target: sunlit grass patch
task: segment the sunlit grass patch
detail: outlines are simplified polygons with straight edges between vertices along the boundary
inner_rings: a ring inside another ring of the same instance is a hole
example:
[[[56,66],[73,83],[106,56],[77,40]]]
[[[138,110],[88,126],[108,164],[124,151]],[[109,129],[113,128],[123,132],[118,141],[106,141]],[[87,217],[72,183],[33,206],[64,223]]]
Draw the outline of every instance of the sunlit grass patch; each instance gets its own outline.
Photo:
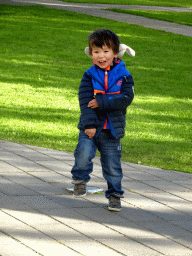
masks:
[[[137,10],[133,9],[129,10],[115,9],[110,9],[108,10],[113,11],[115,12],[129,14],[133,15],[142,16],[153,19],[163,20],[165,21],[172,22],[184,25],[188,25],[192,26],[192,12],[181,12],[165,11],[143,10]]]
[[[149,165],[155,165],[158,161],[158,166],[165,169],[169,169],[169,163],[172,162],[172,169],[177,170],[178,162],[180,162],[180,169],[191,170],[191,112],[190,107],[192,104],[192,100],[183,100],[167,97],[152,97],[146,99],[142,97],[139,99],[134,101],[132,108],[129,112],[129,116],[127,122],[128,129],[126,131],[126,140],[124,148],[126,152],[124,156],[126,160],[129,159],[134,162],[138,161],[139,163]],[[138,116],[136,117],[136,112]]]
[[[149,0],[118,0],[118,4],[116,0],[60,0],[65,2],[82,3],[88,3],[107,4],[113,4],[132,5],[143,5],[152,6],[156,6],[181,7],[186,7],[191,8],[192,6],[191,2],[187,0]]]

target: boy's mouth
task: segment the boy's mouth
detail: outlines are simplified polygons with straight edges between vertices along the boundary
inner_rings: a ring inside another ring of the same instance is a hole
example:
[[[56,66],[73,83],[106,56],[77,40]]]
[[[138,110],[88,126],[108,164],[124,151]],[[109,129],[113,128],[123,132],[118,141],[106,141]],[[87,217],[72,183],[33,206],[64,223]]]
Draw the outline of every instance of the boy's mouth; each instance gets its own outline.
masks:
[[[101,65],[105,65],[106,61],[99,61],[100,66]]]

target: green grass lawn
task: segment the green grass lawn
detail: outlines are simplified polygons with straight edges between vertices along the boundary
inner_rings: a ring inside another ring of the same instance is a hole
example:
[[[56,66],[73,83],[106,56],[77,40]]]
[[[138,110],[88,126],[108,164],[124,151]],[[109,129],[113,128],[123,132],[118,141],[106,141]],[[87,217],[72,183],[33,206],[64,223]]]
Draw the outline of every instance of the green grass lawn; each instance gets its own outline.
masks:
[[[122,13],[130,14],[140,16],[142,16],[154,19],[162,20],[170,22],[172,22],[184,25],[188,25],[192,26],[192,12],[185,13],[183,12],[177,12],[159,11],[153,11],[135,10],[136,9],[130,10],[112,9],[108,9],[111,11]]]
[[[191,120],[192,99],[191,90],[191,63],[192,55],[191,50],[192,38],[119,22],[41,7],[7,6],[1,4],[0,17],[0,40],[1,44],[0,51],[1,58],[0,73],[0,139],[72,152],[75,148],[78,137],[77,123],[79,118],[78,89],[80,81],[85,70],[91,66],[91,59],[84,54],[84,49],[87,45],[87,35],[96,28],[109,28],[118,34],[122,42],[133,48],[136,52],[136,57],[132,58],[127,55],[122,58],[135,80],[135,98],[127,113],[126,137],[122,139],[123,149],[123,160],[130,162],[167,169],[192,173],[191,148]]]
[[[192,2],[189,0],[118,0],[118,2],[115,0],[60,0],[65,2],[82,3],[108,4],[112,4],[131,5],[139,5],[156,6],[160,6],[173,7],[177,7],[192,8]]]

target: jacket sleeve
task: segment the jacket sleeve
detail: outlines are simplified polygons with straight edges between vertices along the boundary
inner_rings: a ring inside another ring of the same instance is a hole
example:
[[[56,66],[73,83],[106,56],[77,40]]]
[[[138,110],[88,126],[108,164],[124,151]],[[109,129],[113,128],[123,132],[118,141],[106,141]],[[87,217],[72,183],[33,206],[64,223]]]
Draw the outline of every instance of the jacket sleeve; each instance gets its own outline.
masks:
[[[99,105],[99,110],[103,110],[107,111],[114,110],[118,110],[122,111],[126,109],[131,103],[134,97],[134,83],[133,79],[131,75],[125,77],[124,78],[121,89],[121,93],[119,94],[97,94],[96,97],[97,101]]]
[[[92,100],[94,95],[93,90],[92,80],[90,76],[86,73],[84,73],[83,77],[80,84],[78,97],[79,95],[79,101],[81,113],[80,121],[83,127],[83,129],[97,128],[97,117],[96,112],[94,109],[90,108],[87,107],[88,103]]]

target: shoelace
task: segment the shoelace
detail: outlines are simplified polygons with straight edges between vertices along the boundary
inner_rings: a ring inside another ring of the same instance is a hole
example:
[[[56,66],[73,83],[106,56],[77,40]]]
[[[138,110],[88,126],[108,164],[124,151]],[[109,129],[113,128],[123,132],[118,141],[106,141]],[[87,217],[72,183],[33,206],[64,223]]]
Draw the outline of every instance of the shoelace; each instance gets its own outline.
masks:
[[[110,200],[111,204],[116,205],[118,205],[119,207],[120,203],[120,198],[112,196]]]
[[[83,183],[79,183],[81,184],[76,184],[75,187],[76,190],[84,190],[85,188],[85,184]]]

